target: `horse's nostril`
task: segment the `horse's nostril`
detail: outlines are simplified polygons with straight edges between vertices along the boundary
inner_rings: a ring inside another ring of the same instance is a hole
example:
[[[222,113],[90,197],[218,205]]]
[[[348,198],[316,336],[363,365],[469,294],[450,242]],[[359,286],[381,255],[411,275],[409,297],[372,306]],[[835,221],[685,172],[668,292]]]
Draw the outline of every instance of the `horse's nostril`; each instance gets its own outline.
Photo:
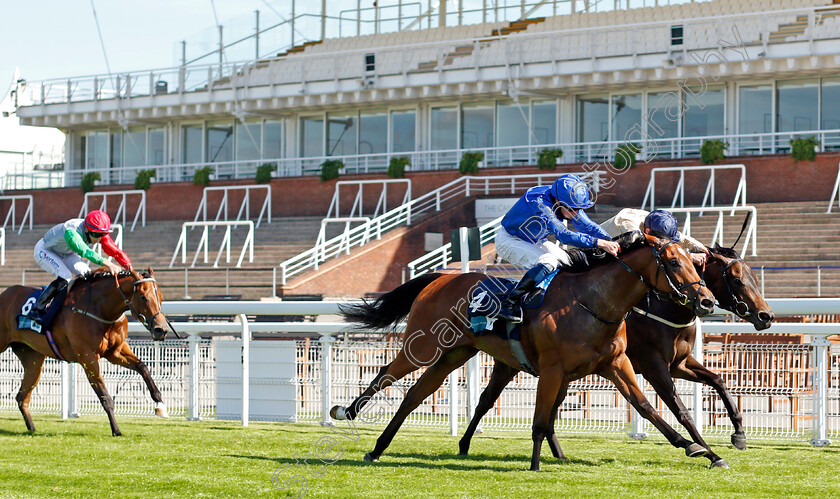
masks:
[[[701,302],[701,306],[705,308],[706,309],[710,310],[714,307],[714,303],[712,300],[708,299],[702,299]]]
[[[766,312],[759,312],[758,314],[759,320],[765,323],[771,322],[774,318],[774,316],[773,315]]]

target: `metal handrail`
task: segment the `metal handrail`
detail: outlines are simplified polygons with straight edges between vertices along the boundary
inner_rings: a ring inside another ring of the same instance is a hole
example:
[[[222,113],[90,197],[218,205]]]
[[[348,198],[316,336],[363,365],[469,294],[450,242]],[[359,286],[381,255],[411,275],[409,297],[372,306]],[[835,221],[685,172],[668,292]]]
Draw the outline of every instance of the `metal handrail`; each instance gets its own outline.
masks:
[[[650,199],[649,207],[650,211],[656,210],[655,195],[655,181],[657,173],[679,172],[679,178],[670,207],[673,211],[679,198],[679,208],[685,208],[685,172],[694,172],[709,171],[710,175],[700,208],[706,207],[707,200],[711,202],[709,208],[715,208],[715,172],[719,170],[730,170],[735,169],[740,170],[741,174],[732,204],[733,212],[740,199],[741,206],[746,206],[746,167],[742,164],[731,164],[729,165],[705,165],[670,167],[659,167],[651,169],[650,178],[641,206],[643,209]],[[700,217],[704,213],[700,210]]]
[[[737,212],[741,212],[746,211],[750,213],[750,221],[744,238],[744,242],[740,254],[743,258],[751,242],[752,250],[749,256],[756,256],[757,226],[757,209],[753,206],[736,206],[732,207],[721,207],[671,208],[670,211],[674,213],[686,213],[686,219],[681,230],[685,235],[690,235],[691,229],[691,213],[698,213],[701,217],[704,210],[709,211],[718,212],[718,217],[710,246],[717,243],[724,247],[723,234],[723,211],[731,211],[730,216],[733,216]]]
[[[21,220],[18,232],[19,235],[22,231],[28,219],[29,223],[29,230],[32,230],[33,226],[33,211],[34,199],[32,195],[0,195],[0,201],[11,201],[10,206],[4,221],[2,228],[4,229],[11,221],[11,229],[14,230],[16,221],[16,207],[17,201],[28,200],[28,205]]]
[[[840,207],[840,199],[838,199],[838,191],[840,191],[840,161],[838,164],[838,173],[834,185],[826,213],[827,214],[831,213],[833,203],[837,198],[838,202],[838,207]]]
[[[450,242],[408,263],[407,267],[409,270],[409,280],[413,278],[432,271],[439,268],[445,268],[452,260],[451,242]],[[503,218],[503,216],[495,219],[483,225],[479,228],[480,238],[480,244],[482,247],[494,239]]]
[[[5,243],[6,239],[5,232],[5,228],[0,227],[0,265],[5,265]]]
[[[231,240],[231,228],[235,226],[244,226],[248,228],[248,232],[237,262],[235,267],[241,267],[246,251],[250,249],[248,262],[253,262],[254,242],[254,221],[226,221],[204,222],[183,222],[181,233],[170,263],[168,267],[172,267],[180,251],[181,255],[181,263],[186,264],[187,240],[187,228],[200,227],[204,228],[198,247],[190,266],[193,268],[203,248],[204,252],[204,263],[208,263],[209,229],[218,225],[226,226],[225,234],[214,262],[213,267],[218,267],[218,263],[224,250],[226,249],[226,262],[230,264]]]
[[[90,198],[95,197],[102,197],[102,201],[98,209],[107,212],[107,203],[109,197],[119,196],[121,200],[116,214],[113,218],[113,221],[117,222],[122,218],[122,225],[126,224],[127,209],[126,206],[128,196],[140,195],[140,199],[130,230],[133,232],[139,217],[142,217],[141,222],[141,226],[145,227],[146,223],[146,190],[123,190],[121,191],[85,192],[84,200],[78,216],[82,219],[89,210],[90,202]]]
[[[363,213],[364,207],[364,185],[372,185],[376,186],[381,185],[382,189],[374,211],[371,217],[376,217],[387,211],[387,200],[388,186],[395,184],[403,184],[407,187],[401,203],[405,204],[411,200],[411,194],[412,184],[410,179],[384,179],[380,180],[342,180],[336,182],[335,190],[327,212],[327,218],[337,218],[342,216],[340,212],[340,195],[342,186],[357,186],[358,188],[355,198],[348,217],[361,217],[366,215]]]
[[[216,215],[215,222],[221,221],[228,222],[228,208],[229,192],[234,191],[245,191],[242,203],[237,214],[236,221],[240,221],[244,219],[250,219],[250,194],[252,190],[265,190],[266,192],[255,226],[259,227],[264,215],[267,215],[267,223],[271,223],[271,185],[256,184],[252,185],[222,186],[205,187],[202,194],[202,198],[193,221],[198,223],[200,215],[203,222],[207,222],[208,192],[222,191],[223,195]],[[221,218],[223,212],[225,218]]]

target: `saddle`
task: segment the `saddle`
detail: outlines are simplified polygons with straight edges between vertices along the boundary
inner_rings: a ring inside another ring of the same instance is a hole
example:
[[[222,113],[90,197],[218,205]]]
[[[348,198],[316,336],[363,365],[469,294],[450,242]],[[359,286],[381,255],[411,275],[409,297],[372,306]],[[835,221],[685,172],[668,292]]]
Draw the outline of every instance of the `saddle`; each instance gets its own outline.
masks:
[[[47,328],[48,328],[63,305],[68,293],[68,287],[64,287],[53,299],[45,313],[43,319],[40,323],[30,318],[28,315],[34,305],[45,289],[41,288],[37,289],[27,297],[22,306],[17,317],[17,326],[19,330],[28,329],[40,334],[45,334]]]

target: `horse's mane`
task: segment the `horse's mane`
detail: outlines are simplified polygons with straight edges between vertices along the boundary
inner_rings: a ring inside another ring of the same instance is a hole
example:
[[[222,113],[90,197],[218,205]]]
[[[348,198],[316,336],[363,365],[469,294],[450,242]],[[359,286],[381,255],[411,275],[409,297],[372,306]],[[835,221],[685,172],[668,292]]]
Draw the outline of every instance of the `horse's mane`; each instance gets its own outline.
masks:
[[[575,274],[582,273],[609,263],[615,261],[613,257],[603,250],[593,248],[575,249],[570,248],[568,251],[572,261],[571,265],[562,268],[562,271]],[[620,235],[613,239],[621,248],[621,253],[625,253],[640,248],[646,244],[646,239],[640,231],[631,231]]]
[[[83,283],[81,282],[92,283],[97,282],[105,278],[113,279],[113,275],[109,272],[88,272],[78,278],[76,282]],[[144,278],[150,278],[151,276],[147,270],[137,271]],[[132,274],[126,270],[119,271],[118,277],[125,277]]]
[[[741,259],[741,258],[737,251],[733,248],[727,247],[723,247],[716,243],[713,247],[708,248],[712,254],[722,256],[726,258],[735,259]]]

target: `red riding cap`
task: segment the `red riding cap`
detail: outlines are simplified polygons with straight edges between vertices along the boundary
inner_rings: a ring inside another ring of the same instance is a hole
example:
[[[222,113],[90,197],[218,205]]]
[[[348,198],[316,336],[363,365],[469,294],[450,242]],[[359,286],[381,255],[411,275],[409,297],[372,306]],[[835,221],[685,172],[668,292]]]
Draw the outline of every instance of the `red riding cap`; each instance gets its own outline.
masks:
[[[105,212],[100,210],[94,210],[87,215],[84,222],[85,226],[90,232],[99,233],[108,233],[112,232],[110,216]]]

